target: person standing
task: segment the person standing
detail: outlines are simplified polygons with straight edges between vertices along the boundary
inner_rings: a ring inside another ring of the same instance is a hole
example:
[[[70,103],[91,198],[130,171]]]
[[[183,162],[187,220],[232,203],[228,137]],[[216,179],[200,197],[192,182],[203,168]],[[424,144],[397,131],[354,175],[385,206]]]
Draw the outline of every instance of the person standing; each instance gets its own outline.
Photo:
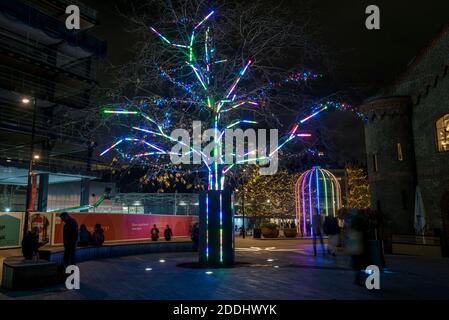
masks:
[[[193,226],[191,238],[194,245],[193,251],[198,251],[199,245],[199,224],[197,223],[196,222],[194,226]]]
[[[313,240],[313,244],[314,254],[316,257],[317,253],[316,246],[317,238],[319,238],[323,254],[324,256],[325,254],[324,244],[323,240],[322,231],[321,216],[318,211],[317,209],[316,212],[312,217],[312,222]]]
[[[75,265],[76,248],[78,239],[78,225],[77,221],[70,216],[67,212],[62,212],[59,216],[64,223],[63,233],[64,253],[64,264],[65,268],[71,265]]]
[[[170,241],[172,237],[173,233],[172,230],[169,225],[166,225],[166,227],[164,231],[164,236],[166,241]]]
[[[157,224],[154,224],[152,229],[151,230],[151,237],[152,241],[157,241],[159,237],[159,230],[156,225]]]

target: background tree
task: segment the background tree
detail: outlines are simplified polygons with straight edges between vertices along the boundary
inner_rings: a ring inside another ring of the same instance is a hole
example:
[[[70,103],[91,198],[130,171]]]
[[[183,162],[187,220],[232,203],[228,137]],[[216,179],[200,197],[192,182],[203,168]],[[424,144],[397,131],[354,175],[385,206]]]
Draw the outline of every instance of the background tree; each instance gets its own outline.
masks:
[[[259,171],[256,167],[246,169],[248,173],[246,181],[243,186],[245,201],[245,214],[256,219],[265,218],[295,219],[295,193],[294,191],[295,183],[298,178],[298,174],[290,173],[286,170],[281,170],[275,175],[260,175]]]
[[[371,199],[369,189],[369,184],[367,176],[363,169],[355,166],[348,166],[346,169],[348,187],[347,206],[350,208],[359,208],[363,209],[366,208],[370,208],[371,204]]]

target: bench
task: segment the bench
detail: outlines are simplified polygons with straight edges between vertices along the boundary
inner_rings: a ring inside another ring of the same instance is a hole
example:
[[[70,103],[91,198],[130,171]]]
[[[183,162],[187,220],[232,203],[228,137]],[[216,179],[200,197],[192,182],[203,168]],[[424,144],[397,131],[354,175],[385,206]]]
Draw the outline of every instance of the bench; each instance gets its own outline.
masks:
[[[39,251],[40,260],[36,262],[19,257],[9,257],[4,260],[3,267],[2,286],[7,289],[14,290],[26,289],[51,285],[56,283],[62,279],[64,275],[62,271],[64,250],[61,246],[56,248],[44,249]],[[193,243],[190,241],[171,241],[169,242],[144,242],[105,244],[99,247],[85,247],[77,248],[76,253],[76,263],[86,261],[123,256],[136,255],[161,252],[193,252]]]
[[[131,243],[109,244],[97,247],[81,247],[77,248],[75,258],[77,263],[86,261],[93,260],[123,256],[136,255],[161,252],[193,252],[193,243],[190,241],[171,241],[169,242],[147,242]],[[40,250],[40,258],[59,265],[63,265],[63,257],[64,251],[62,247],[57,249],[45,250]]]
[[[57,264],[49,261],[41,260],[38,261],[26,260],[22,257],[8,257],[3,262],[2,287],[12,290],[17,290],[34,288],[57,283],[58,279],[58,268]]]

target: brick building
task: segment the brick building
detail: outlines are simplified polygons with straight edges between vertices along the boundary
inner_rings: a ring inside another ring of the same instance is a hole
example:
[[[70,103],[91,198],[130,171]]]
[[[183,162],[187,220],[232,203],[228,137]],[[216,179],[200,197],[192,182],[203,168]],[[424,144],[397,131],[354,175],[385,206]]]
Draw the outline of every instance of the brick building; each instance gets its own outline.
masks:
[[[449,231],[449,53],[449,25],[409,64],[405,73],[389,88],[379,95],[368,100],[360,107],[368,119],[365,127],[367,160],[373,207],[384,213],[388,221],[388,232],[395,234],[413,234],[415,230],[415,199],[418,187],[422,196],[424,207],[426,231],[429,235],[442,235],[444,242],[448,243]]]

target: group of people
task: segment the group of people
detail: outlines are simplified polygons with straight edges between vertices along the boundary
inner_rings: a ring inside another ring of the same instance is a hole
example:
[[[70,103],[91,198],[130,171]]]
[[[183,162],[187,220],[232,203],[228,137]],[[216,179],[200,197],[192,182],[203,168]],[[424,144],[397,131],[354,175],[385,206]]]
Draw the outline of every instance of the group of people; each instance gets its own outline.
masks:
[[[152,241],[157,241],[159,238],[159,230],[156,225],[155,223],[153,226],[153,227],[150,232],[151,237]],[[164,232],[164,237],[166,241],[170,241],[173,235],[173,232],[169,225],[167,224],[165,229]]]
[[[86,247],[90,245],[95,246],[102,246],[105,240],[104,231],[101,225],[100,224],[96,224],[92,233],[89,232],[85,224],[80,225],[79,234],[79,240],[77,244],[78,247]]]
[[[194,251],[197,251],[199,246],[199,225],[200,224],[196,223],[191,227],[190,235],[191,233],[191,239],[194,245]],[[160,232],[156,224],[155,223],[150,231],[150,234],[152,241],[158,241]],[[164,231],[164,237],[166,241],[170,241],[171,240],[173,236],[173,232],[169,225],[167,224]]]
[[[355,279],[354,283],[362,286],[364,270],[372,263],[368,247],[369,236],[366,224],[360,216],[356,215],[347,215],[344,220],[344,229],[340,228],[337,218],[330,216],[326,216],[323,223],[321,216],[317,211],[312,217],[313,247],[315,257],[317,253],[316,243],[319,238],[324,256],[326,253],[323,241],[323,234],[328,235],[328,242],[327,253],[336,256],[337,248],[341,240],[342,251],[345,255],[350,256],[352,267],[355,272]],[[342,237],[340,235],[343,229],[344,233]]]
[[[59,215],[60,219],[64,222],[63,233],[64,255],[64,266],[74,265],[76,261],[75,259],[77,246],[81,247],[90,246],[88,245],[101,246],[105,240],[104,231],[100,224],[96,224],[93,233],[89,233],[88,228],[83,224],[78,230],[78,224],[76,220],[70,216],[67,212],[64,212]]]
[[[64,212],[59,215],[60,219],[64,222],[63,233],[64,257],[63,259],[65,267],[75,264],[76,247],[85,247],[90,245],[95,246],[101,246],[105,240],[104,230],[100,224],[96,224],[92,233],[89,232],[86,226],[83,223],[79,229],[78,224],[76,220],[71,217],[67,212]],[[39,228],[34,227],[29,231],[27,232],[22,241],[22,254],[26,260],[38,259],[39,255],[39,248],[46,244],[48,242],[39,242]]]

